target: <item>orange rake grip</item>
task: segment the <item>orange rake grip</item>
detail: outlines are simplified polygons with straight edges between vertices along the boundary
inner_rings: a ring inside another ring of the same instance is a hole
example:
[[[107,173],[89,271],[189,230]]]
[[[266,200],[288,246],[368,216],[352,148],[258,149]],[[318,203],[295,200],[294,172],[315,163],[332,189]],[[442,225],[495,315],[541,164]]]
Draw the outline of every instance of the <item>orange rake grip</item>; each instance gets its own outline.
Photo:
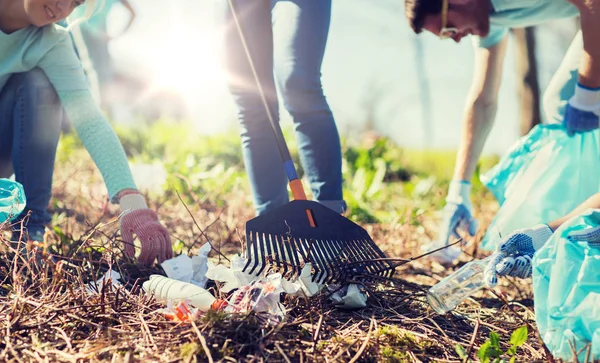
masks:
[[[289,182],[289,185],[292,192],[293,198],[296,200],[307,200],[307,199],[302,183],[299,179],[294,179]]]
[[[307,200],[307,198],[303,188],[302,182],[298,179],[294,179],[289,182],[289,185],[292,192],[292,194],[295,200]],[[309,225],[312,227],[316,227],[316,224],[313,217],[312,212],[308,209],[306,209],[307,219],[308,217]]]

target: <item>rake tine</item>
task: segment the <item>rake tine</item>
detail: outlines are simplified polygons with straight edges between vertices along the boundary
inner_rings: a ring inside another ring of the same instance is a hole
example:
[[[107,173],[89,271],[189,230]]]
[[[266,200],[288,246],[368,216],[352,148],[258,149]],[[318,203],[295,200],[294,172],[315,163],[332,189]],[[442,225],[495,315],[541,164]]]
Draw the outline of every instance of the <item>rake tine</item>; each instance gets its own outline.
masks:
[[[339,278],[339,273],[340,269],[336,266],[343,265],[344,261],[344,257],[343,248],[340,247],[335,240],[331,240],[324,244],[325,249],[329,251],[332,257],[328,262],[328,265],[334,273],[332,275],[336,274],[336,279]]]
[[[291,266],[291,269],[290,274],[292,275],[292,279],[297,277],[299,273],[298,272],[299,263],[297,257],[297,252],[295,249],[295,244],[292,238],[287,236],[288,240],[286,244],[285,242],[285,247],[287,252],[289,261]]]
[[[301,249],[301,245],[296,238],[292,238],[291,241],[291,247],[294,253],[291,255],[294,257],[295,261],[295,272],[296,276],[300,275],[302,270],[302,266],[304,263],[305,259],[305,255],[302,251]]]
[[[330,248],[328,241],[319,241],[321,242],[318,247],[322,247],[317,249],[323,258],[323,262],[325,266],[324,266],[327,271],[327,277],[326,281],[329,282],[333,279],[337,277],[336,274],[337,270],[334,265],[336,258],[334,252]]]
[[[287,276],[289,266],[291,265],[292,261],[290,260],[288,252],[286,250],[286,245],[290,245],[289,244],[286,240],[287,237],[289,240],[289,237],[280,236],[276,236],[276,242],[282,258],[284,265],[283,269],[282,276]]]
[[[279,252],[278,245],[278,236],[276,235],[270,235],[269,241],[268,242],[273,252],[270,260],[274,262],[270,264],[275,266],[278,272],[281,268],[281,264],[282,266],[281,259],[282,257]]]
[[[312,244],[311,249],[311,262],[313,262],[313,266],[316,270],[313,277],[313,281],[319,281],[323,280],[327,276],[328,272],[324,263],[323,256],[321,256],[319,252],[315,249],[317,244]]]
[[[258,272],[255,274],[260,275],[261,275],[267,266],[268,264],[268,259],[270,255],[270,250],[269,246],[266,241],[268,235],[263,233],[262,239],[257,240],[258,245],[259,243],[260,248],[261,256],[260,254],[261,259],[260,268]],[[267,250],[265,254],[265,246],[267,243]]]
[[[250,233],[249,236],[250,241],[247,242],[248,260],[248,261],[244,267],[243,270],[248,273],[253,274],[254,271],[258,265],[259,262],[258,257],[258,247],[256,241],[257,236],[253,233]],[[247,271],[248,268],[252,262],[254,260],[254,264],[250,270],[251,271]],[[252,249],[254,250],[252,253]]]

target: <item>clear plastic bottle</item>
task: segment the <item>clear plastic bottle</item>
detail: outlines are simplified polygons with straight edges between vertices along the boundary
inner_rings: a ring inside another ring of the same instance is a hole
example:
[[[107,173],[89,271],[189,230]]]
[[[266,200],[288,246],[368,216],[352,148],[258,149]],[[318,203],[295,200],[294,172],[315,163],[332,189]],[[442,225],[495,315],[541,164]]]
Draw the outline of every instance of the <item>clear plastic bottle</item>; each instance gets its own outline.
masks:
[[[204,289],[193,284],[173,279],[159,275],[151,275],[149,280],[143,283],[143,288],[145,292],[154,296],[158,301],[167,303],[170,300],[176,303],[186,300],[193,306],[202,311],[215,310],[220,310],[224,308],[226,304],[225,300],[216,299],[211,293]]]
[[[20,215],[24,209],[26,204],[26,200],[24,191],[22,185],[18,182],[3,178],[0,178],[0,224],[10,219],[13,219]]]
[[[484,275],[484,270],[492,256],[479,260],[474,260],[466,264],[452,274],[446,277],[428,290],[426,297],[429,304],[438,314],[444,314],[452,310],[465,299],[485,286]]]

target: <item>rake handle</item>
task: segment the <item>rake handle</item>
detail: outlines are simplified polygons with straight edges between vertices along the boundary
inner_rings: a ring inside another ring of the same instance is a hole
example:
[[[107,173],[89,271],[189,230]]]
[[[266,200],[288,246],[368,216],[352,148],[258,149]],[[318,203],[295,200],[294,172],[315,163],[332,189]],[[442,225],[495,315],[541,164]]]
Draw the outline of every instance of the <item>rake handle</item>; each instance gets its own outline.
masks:
[[[283,161],[283,164],[292,194],[295,200],[307,200],[301,180],[299,179],[282,131],[281,127],[271,112],[271,108],[269,107],[259,78],[243,31],[241,21],[238,17],[238,13],[233,0],[227,0],[244,49],[258,89],[264,107],[276,141],[279,153]]]

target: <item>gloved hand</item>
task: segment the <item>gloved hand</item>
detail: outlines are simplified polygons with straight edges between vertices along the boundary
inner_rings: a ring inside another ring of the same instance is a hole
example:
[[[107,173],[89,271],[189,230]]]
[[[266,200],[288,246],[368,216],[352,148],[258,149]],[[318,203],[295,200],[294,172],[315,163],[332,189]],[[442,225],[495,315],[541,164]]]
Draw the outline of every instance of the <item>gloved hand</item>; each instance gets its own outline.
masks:
[[[581,133],[594,130],[600,128],[600,89],[590,89],[583,86],[578,83],[575,89],[575,92],[567,104],[563,121],[563,126],[566,130],[568,135],[572,136],[576,133]]]
[[[498,276],[511,276],[521,278],[530,278],[532,271],[531,261],[535,252],[544,245],[553,233],[552,229],[546,224],[541,224],[530,228],[517,230],[507,236],[501,240],[493,257],[488,264],[484,272],[484,278],[488,287],[495,287],[498,281]]]
[[[580,241],[587,242],[589,246],[600,250],[600,226],[597,227],[585,229],[571,232],[567,237],[571,242],[575,241],[579,242]]]
[[[454,180],[450,184],[449,192],[446,200],[447,204],[444,208],[442,224],[441,224],[437,241],[427,246],[426,250],[430,251],[444,246],[460,238],[459,230],[466,232],[471,236],[474,236],[478,227],[478,222],[472,215],[472,205],[469,194],[471,186],[469,182],[465,181]],[[450,264],[459,257],[462,251],[458,244],[429,255],[430,258],[444,264]]]
[[[140,263],[147,265],[152,264],[157,257],[160,263],[173,257],[172,246],[169,233],[166,229],[159,221],[156,213],[148,208],[143,197],[138,193],[129,193],[120,197],[119,201],[122,212],[120,220],[120,228],[125,247],[124,251],[127,256],[131,257],[135,257],[134,240],[134,234],[138,237],[141,243],[141,252],[138,259]]]

